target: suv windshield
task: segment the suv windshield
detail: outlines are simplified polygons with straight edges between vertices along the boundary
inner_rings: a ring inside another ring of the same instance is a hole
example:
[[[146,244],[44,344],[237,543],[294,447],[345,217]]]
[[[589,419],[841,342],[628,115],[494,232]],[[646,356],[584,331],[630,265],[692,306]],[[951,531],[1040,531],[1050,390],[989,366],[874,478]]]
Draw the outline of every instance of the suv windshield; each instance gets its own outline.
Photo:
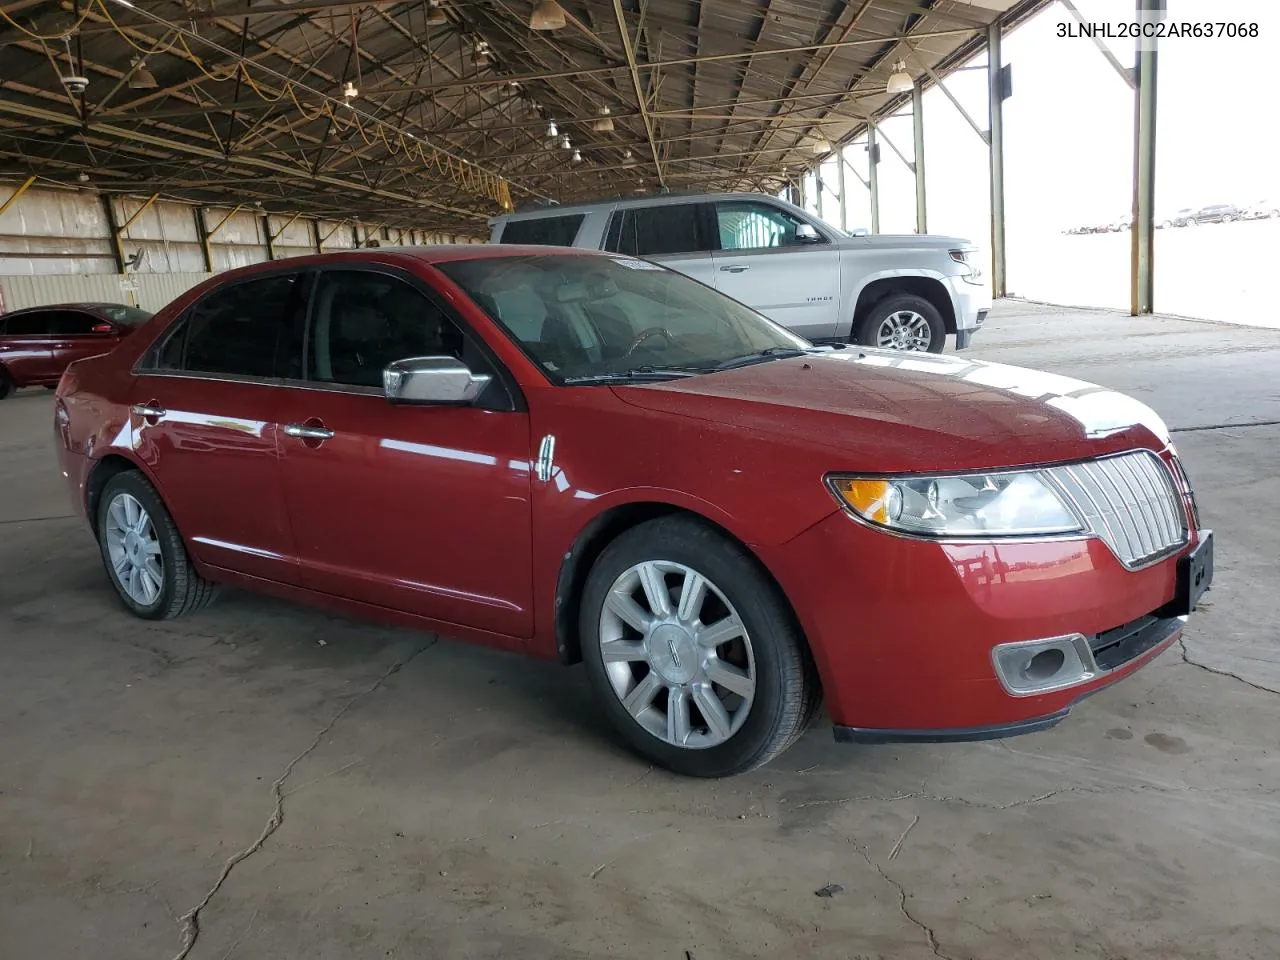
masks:
[[[790,355],[812,348],[810,343],[749,308],[686,276],[645,261],[625,256],[561,255],[496,257],[435,264],[513,338],[554,383],[615,382],[619,380],[685,376],[748,362]]]
[[[126,327],[138,327],[150,320],[153,314],[138,308],[122,305],[103,305],[100,309],[101,313],[113,322]]]

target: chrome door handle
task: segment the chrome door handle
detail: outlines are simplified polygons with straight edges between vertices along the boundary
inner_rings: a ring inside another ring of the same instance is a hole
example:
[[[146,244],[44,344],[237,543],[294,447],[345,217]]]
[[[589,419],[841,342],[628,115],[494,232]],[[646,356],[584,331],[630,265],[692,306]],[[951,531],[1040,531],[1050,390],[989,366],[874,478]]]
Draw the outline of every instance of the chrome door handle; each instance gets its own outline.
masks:
[[[284,426],[283,431],[288,436],[302,439],[319,440],[328,440],[335,436],[334,431],[322,426],[317,426],[299,423],[291,423]]]
[[[743,265],[732,265],[730,266],[723,266],[719,268],[722,272],[739,273],[744,272],[750,269],[749,266]]]
[[[164,408],[153,403],[141,403],[135,404],[131,407],[132,413],[143,418],[153,419],[157,419],[164,416],[166,412]]]

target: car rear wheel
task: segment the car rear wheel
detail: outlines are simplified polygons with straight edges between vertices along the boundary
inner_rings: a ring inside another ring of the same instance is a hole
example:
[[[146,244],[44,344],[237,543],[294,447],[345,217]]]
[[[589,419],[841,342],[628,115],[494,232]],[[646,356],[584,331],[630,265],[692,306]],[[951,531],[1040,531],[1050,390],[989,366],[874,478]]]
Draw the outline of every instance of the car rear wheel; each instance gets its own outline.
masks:
[[[1223,223],[1228,223],[1234,221],[1235,217],[1231,214],[1223,215],[1222,220]]]
[[[14,392],[15,386],[13,382],[4,367],[0,366],[0,400],[7,398]]]
[[[141,618],[156,620],[170,619],[204,607],[214,598],[217,586],[200,577],[192,566],[177,528],[155,489],[143,475],[135,470],[114,475],[99,498],[97,528],[101,551],[109,577],[126,607]]]
[[[593,566],[584,590],[580,619],[583,656],[591,683],[609,720],[635,750],[656,764],[686,776],[715,777],[739,774],[768,762],[796,741],[813,717],[820,693],[814,668],[797,625],[776,588],[743,548],[697,520],[679,516],[657,519],[630,529],[607,547]]]
[[[861,324],[857,340],[862,345],[902,351],[941,353],[945,345],[946,333],[945,325],[939,312],[928,300],[915,295],[903,294],[890,296],[874,305]]]

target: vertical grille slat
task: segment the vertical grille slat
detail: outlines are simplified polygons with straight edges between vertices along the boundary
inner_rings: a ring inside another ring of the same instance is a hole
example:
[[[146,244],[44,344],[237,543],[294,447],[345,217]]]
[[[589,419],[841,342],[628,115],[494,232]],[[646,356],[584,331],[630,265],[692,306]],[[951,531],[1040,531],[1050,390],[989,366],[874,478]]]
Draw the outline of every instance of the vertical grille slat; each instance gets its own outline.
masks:
[[[1091,531],[1105,542],[1125,566],[1133,568],[1159,558],[1188,541],[1188,531],[1181,493],[1167,464],[1149,451],[1137,451],[1104,459],[1050,468],[1047,472],[1077,505]]]

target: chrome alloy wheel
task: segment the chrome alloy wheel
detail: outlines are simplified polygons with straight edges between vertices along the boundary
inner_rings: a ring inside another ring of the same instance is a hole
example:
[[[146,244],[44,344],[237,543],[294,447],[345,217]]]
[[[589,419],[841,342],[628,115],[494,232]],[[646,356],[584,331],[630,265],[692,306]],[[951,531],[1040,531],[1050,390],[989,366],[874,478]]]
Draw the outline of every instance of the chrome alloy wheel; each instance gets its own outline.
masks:
[[[881,322],[877,331],[876,346],[886,349],[927,352],[931,344],[932,331],[928,321],[920,314],[911,310],[900,310],[886,316]]]
[[[692,568],[671,561],[645,561],[624,571],[612,584],[600,614],[599,635],[604,668],[612,689],[635,722],[657,739],[683,748],[709,748],[725,742],[741,728],[749,713],[755,692],[756,672],[751,642],[740,616],[716,586]]]
[[[148,607],[155,603],[161,591],[164,578],[164,562],[160,543],[151,518],[140,502],[130,494],[121,492],[112,500],[107,510],[104,535],[111,564],[119,585],[132,600],[141,606]]]

